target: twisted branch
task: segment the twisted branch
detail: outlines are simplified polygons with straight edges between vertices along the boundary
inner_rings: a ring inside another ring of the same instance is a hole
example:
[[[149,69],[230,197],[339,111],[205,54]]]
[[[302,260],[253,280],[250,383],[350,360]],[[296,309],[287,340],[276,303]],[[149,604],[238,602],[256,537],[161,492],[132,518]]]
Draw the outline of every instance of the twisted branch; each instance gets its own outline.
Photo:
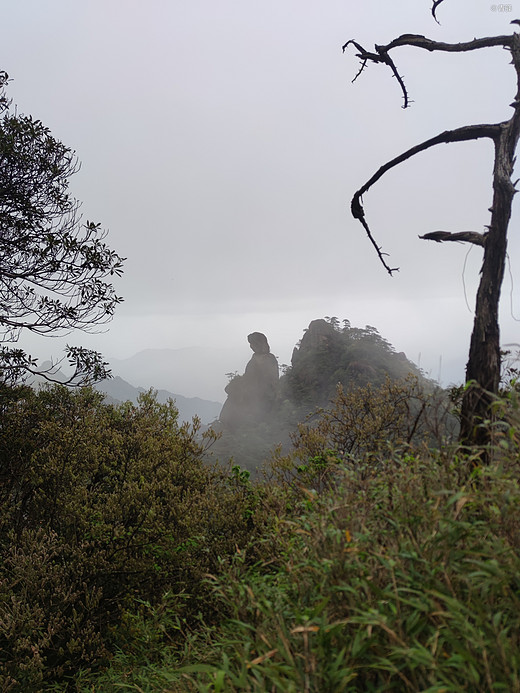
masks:
[[[362,62],[360,69],[352,81],[356,80],[364,69],[368,61],[376,63],[383,63],[389,66],[401,89],[404,101],[403,108],[407,108],[411,104],[403,78],[399,73],[395,64],[389,55],[389,51],[397,47],[410,46],[421,48],[430,52],[436,51],[451,52],[466,52],[494,46],[511,47],[513,39],[511,35],[505,36],[488,37],[455,44],[446,43],[432,40],[422,35],[412,34],[404,34],[385,45],[375,45],[375,53],[366,50],[356,41],[351,39],[342,46],[343,53],[351,43],[359,51],[355,54]]]
[[[432,5],[431,12],[434,19],[439,25],[440,23],[437,18],[436,14],[436,10],[438,6],[439,5],[444,1],[442,0],[434,0]]]
[[[388,273],[392,275],[399,268],[391,268],[383,257],[388,254],[382,252],[381,248],[376,242],[366,221],[361,197],[389,170],[417,154],[441,143],[448,143],[480,139],[486,137],[496,142],[500,133],[501,124],[480,124],[478,125],[463,126],[454,130],[445,131],[415,146],[381,166],[376,172],[354,195],[351,202],[351,212],[354,218],[360,221],[375,248],[379,258]],[[448,238],[441,239],[431,238],[433,240],[448,240]],[[461,238],[449,240],[465,240]]]

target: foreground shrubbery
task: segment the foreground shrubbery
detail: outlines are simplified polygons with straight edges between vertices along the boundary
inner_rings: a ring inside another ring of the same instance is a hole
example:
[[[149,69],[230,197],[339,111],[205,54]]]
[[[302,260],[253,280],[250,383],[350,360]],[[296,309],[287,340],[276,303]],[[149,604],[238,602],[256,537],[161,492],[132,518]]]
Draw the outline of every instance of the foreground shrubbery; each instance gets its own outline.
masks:
[[[471,481],[471,462],[454,458],[408,456],[393,460],[376,476],[366,469],[338,471],[338,487],[320,497],[301,502],[300,514],[278,524],[276,541],[279,551],[277,560],[246,568],[239,556],[226,575],[214,579],[214,591],[233,614],[214,638],[213,650],[201,649],[197,663],[184,668],[184,676],[193,683],[193,690],[211,690],[209,683],[222,682],[219,690],[282,691],[477,691],[520,690],[520,564],[519,547],[520,495],[516,479],[495,469],[480,476],[478,485]],[[167,670],[164,679],[179,682],[169,690],[183,690],[179,675]]]
[[[0,630],[5,690],[11,690],[146,691],[461,691],[520,691],[520,467],[514,390],[499,403],[501,422],[496,423],[491,465],[482,467],[477,450],[458,451],[446,441],[433,446],[425,428],[417,441],[383,433],[396,392],[389,388],[372,393],[378,405],[367,420],[367,391],[358,392],[359,416],[352,418],[343,393],[312,427],[300,427],[290,456],[275,455],[267,469],[267,483],[253,484],[237,466],[226,475],[201,464],[201,446],[192,427],[178,427],[174,410],[145,397],[139,407],[107,408],[89,391],[72,395],[61,390],[26,396],[5,407],[2,434],[20,442],[9,474],[24,480],[2,497],[11,515],[2,524],[2,550],[8,561],[2,572]],[[345,442],[358,425],[359,439],[346,455]],[[21,436],[22,419],[32,435]],[[422,407],[407,405],[415,418]],[[2,449],[2,464],[7,464],[7,450]],[[411,421],[399,419],[406,432]]]
[[[151,395],[142,395],[139,405],[105,406],[100,395],[89,389],[75,392],[56,387],[36,393],[26,388],[2,391],[0,441],[0,690],[40,690],[47,681],[57,680],[108,660],[116,643],[132,644],[132,616],[142,602],[156,603],[169,589],[170,603],[178,618],[187,623],[201,611],[209,617],[208,588],[201,578],[218,567],[218,561],[250,540],[249,499],[225,474],[209,468],[201,460],[212,435],[199,436],[199,424],[179,425],[174,404],[159,405]]]

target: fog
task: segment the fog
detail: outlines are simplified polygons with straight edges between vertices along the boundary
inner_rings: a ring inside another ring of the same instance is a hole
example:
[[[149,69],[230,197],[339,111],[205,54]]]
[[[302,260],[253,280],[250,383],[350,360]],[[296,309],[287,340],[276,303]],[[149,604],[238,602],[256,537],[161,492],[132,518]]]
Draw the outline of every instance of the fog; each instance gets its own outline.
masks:
[[[83,2],[25,0],[5,6],[1,67],[13,78],[9,91],[20,112],[30,113],[50,127],[54,135],[76,150],[83,167],[70,183],[86,217],[109,229],[109,244],[127,259],[124,276],[114,284],[125,300],[106,332],[93,335],[73,334],[64,339],[23,338],[22,344],[40,358],[58,357],[63,341],[100,350],[105,356],[124,359],[144,349],[211,348],[230,351],[230,370],[242,370],[250,355],[246,337],[252,331],[264,332],[281,363],[289,363],[292,349],[311,320],[329,315],[349,319],[354,326],[372,325],[399,350],[444,384],[463,381],[482,251],[459,244],[432,244],[417,237],[434,229],[484,231],[491,199],[492,148],[486,141],[443,146],[424,153],[387,174],[364,198],[366,214],[377,241],[400,271],[392,277],[385,272],[361,226],[349,215],[350,198],[381,164],[423,140],[459,125],[506,120],[516,87],[506,51],[496,49],[458,55],[439,55],[405,47],[393,55],[414,103],[404,111],[397,83],[385,66],[371,66],[352,84],[359,67],[354,50],[340,51],[350,37],[369,48],[404,33],[419,33],[438,40],[457,42],[479,36],[510,33],[514,14],[484,0],[446,0],[438,7],[439,25],[432,20],[429,0],[302,1],[172,0],[91,0]],[[501,327],[503,343],[518,342],[518,242],[516,209],[510,232],[510,270],[503,287]],[[180,394],[214,398],[227,382],[219,360],[213,379],[194,370],[191,390]]]

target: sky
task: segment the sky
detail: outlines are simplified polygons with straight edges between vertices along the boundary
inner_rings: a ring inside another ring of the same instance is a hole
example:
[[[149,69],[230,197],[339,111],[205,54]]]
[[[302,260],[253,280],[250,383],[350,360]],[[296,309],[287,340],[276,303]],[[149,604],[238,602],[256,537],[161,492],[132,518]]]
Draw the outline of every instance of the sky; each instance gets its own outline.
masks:
[[[83,216],[109,230],[108,243],[126,259],[124,276],[114,284],[124,299],[106,333],[87,335],[74,332],[63,341],[100,350],[107,357],[124,359],[144,349],[177,349],[199,346],[230,350],[238,360],[228,370],[242,371],[251,353],[246,338],[251,331],[264,332],[280,362],[289,364],[293,347],[311,320],[328,316],[349,319],[354,326],[372,325],[397,348],[441,383],[463,382],[482,252],[479,248],[456,243],[438,244],[417,239],[432,230],[485,231],[491,202],[492,147],[487,141],[441,145],[395,168],[364,196],[365,213],[376,238],[400,272],[388,276],[360,225],[349,214],[351,196],[385,161],[444,130],[472,123],[499,122],[510,117],[516,79],[506,51],[496,48],[455,55],[401,48],[393,54],[414,103],[404,111],[397,82],[383,65],[370,65],[353,84],[359,65],[352,47],[342,54],[341,46],[351,38],[369,48],[409,32],[448,42],[511,32],[510,20],[520,17],[520,4],[493,4],[488,0],[446,0],[438,7],[439,26],[430,15],[430,0],[158,0],[17,0],[3,6],[0,66],[12,79],[8,92],[20,112],[32,114],[76,152],[83,166],[71,181],[71,191],[82,203]],[[510,227],[509,266],[502,292],[501,332],[503,344],[520,343],[520,246],[517,202]],[[34,356],[58,357],[62,341],[38,337],[21,340]],[[205,397],[214,383],[195,381],[192,392],[180,393]]]

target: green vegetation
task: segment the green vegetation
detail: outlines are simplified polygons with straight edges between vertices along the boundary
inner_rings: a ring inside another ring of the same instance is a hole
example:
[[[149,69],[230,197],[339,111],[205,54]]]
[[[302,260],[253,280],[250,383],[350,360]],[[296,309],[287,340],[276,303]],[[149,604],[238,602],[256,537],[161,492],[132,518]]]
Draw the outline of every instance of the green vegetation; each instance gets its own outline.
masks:
[[[57,365],[46,370],[39,369],[35,359],[20,348],[7,345],[18,342],[21,333],[57,336],[69,334],[71,330],[88,331],[109,321],[122,298],[117,296],[111,282],[122,273],[123,259],[107,246],[104,240],[107,234],[101,230],[100,225],[91,221],[81,224],[80,204],[69,192],[69,179],[79,168],[75,153],[55,138],[41,122],[19,112],[6,95],[8,76],[4,71],[0,73],[0,382],[15,384],[29,373],[38,373],[50,380],[56,380]],[[67,382],[76,385],[92,383],[108,376],[107,366],[99,353],[82,347],[66,346],[66,358],[74,370]]]
[[[0,552],[0,690],[39,691],[47,682],[69,677],[78,670],[108,662],[115,647],[131,646],[133,639],[133,619],[146,603],[156,604],[169,591],[169,603],[179,621],[189,624],[203,607],[206,617],[211,614],[204,575],[217,569],[220,561],[250,541],[250,500],[242,481],[209,468],[202,462],[204,450],[213,434],[199,435],[200,423],[179,425],[174,404],[159,405],[151,394],[143,395],[137,407],[128,403],[117,408],[102,404],[102,395],[87,388],[73,393],[60,385],[37,393],[28,388],[4,389],[0,392]]]
[[[392,345],[380,335],[376,328],[368,325],[364,328],[352,327],[348,320],[339,321],[335,316],[324,319],[313,321],[304,335],[298,348],[294,350],[291,366],[287,367],[281,381],[282,395],[303,411],[314,410],[316,406],[326,404],[334,396],[337,385],[341,384],[345,389],[370,383],[376,385],[382,385],[387,378],[396,379],[404,378],[410,373],[414,373],[419,379],[423,379],[419,370],[406,357],[404,353],[396,353]]]
[[[495,404],[496,423],[489,423],[491,464],[482,466],[478,449],[458,449],[444,423],[451,421],[442,402],[436,410],[429,394],[421,394],[414,379],[339,391],[331,405],[296,431],[291,452],[275,451],[257,482],[237,464],[226,470],[205,464],[205,450],[215,436],[200,433],[198,422],[180,427],[173,404],[159,405],[150,392],[136,405],[108,406],[90,389],[73,392],[58,386],[36,393],[26,388],[2,389],[0,403],[0,503],[0,689],[7,691],[320,691],[520,691],[520,564],[519,413],[515,381]]]
[[[438,386],[424,377],[420,370],[378,333],[377,329],[368,325],[364,328],[352,327],[348,320],[339,321],[335,316],[323,319],[312,321],[299,344],[294,350],[290,366],[282,366],[283,373],[280,379],[277,399],[271,411],[259,420],[245,423],[233,430],[223,428],[221,437],[212,449],[213,457],[224,461],[232,457],[254,475],[268,456],[274,445],[281,445],[286,452],[293,444],[293,434],[299,423],[315,416],[317,408],[326,408],[336,394],[339,385],[348,400],[353,389],[361,393],[361,388],[367,388],[365,398],[375,406],[373,388],[386,388],[411,376],[409,396],[401,403],[399,416],[403,416],[408,400],[411,407],[419,406],[417,434],[427,421],[444,409],[442,426],[447,426],[447,396]],[[393,438],[402,435],[394,426]],[[392,427],[392,417],[386,423],[387,429]],[[430,427],[439,429],[441,422],[436,426],[429,420]],[[356,412],[366,404],[358,402]],[[451,417],[451,429],[458,423]],[[233,379],[236,374],[228,374]]]

